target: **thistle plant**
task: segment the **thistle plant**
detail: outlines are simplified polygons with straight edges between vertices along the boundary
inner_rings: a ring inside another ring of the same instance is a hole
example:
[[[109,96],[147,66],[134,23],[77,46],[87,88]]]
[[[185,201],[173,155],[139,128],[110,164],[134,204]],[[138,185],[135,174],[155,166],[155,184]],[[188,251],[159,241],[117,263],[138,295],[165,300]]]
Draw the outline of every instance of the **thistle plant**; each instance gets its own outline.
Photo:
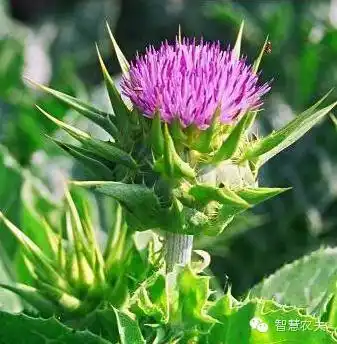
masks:
[[[254,63],[250,65],[247,59],[241,56],[242,25],[233,49],[222,50],[220,43],[212,43],[182,38],[180,33],[174,43],[164,42],[158,50],[150,46],[143,55],[139,55],[129,64],[117,44],[109,28],[109,32],[123,75],[121,86],[123,96],[118,92],[97,48],[99,60],[114,113],[107,113],[70,96],[41,85],[37,85],[99,125],[112,136],[109,141],[101,141],[78,129],[57,119],[40,107],[41,112],[78,141],[79,146],[57,141],[58,145],[78,159],[94,172],[96,181],[76,182],[113,197],[125,208],[129,225],[136,230],[157,229],[166,232],[166,260],[168,272],[176,263],[187,264],[190,260],[194,234],[217,236],[228,226],[235,216],[256,205],[287,190],[283,188],[260,187],[258,181],[259,169],[270,159],[295,142],[334,107],[336,103],[317,110],[326,96],[285,126],[265,137],[258,137],[251,129],[261,109],[263,98],[271,87],[269,82],[261,83],[260,63],[264,54],[267,39]]]
[[[109,28],[109,33],[123,73],[120,93],[108,72],[97,47],[98,57],[112,108],[111,114],[64,93],[32,82],[104,129],[111,137],[106,142],[58,119],[38,106],[43,114],[78,141],[77,145],[53,138],[54,142],[84,165],[93,176],[93,180],[71,182],[72,184],[90,188],[113,198],[118,203],[114,210],[116,222],[107,242],[107,250],[103,254],[97,243],[88,213],[74,201],[71,192],[66,192],[67,203],[64,222],[67,237],[50,229],[46,223],[41,227],[50,243],[50,255],[0,213],[0,217],[22,245],[26,264],[34,285],[1,285],[17,293],[39,310],[41,315],[62,314],[64,325],[49,318],[41,324],[39,319],[0,313],[1,322],[14,327],[19,323],[29,329],[30,342],[43,338],[50,341],[75,342],[127,344],[208,343],[260,343],[284,341],[306,343],[336,343],[335,263],[331,263],[336,250],[324,250],[284,268],[252,290],[252,295],[236,301],[229,288],[227,293],[215,293],[210,286],[210,278],[203,273],[208,259],[200,266],[191,260],[194,234],[216,236],[222,233],[236,216],[288,189],[259,186],[259,171],[267,161],[295,142],[331,111],[336,103],[320,108],[327,95],[282,128],[262,138],[254,132],[254,124],[262,109],[263,101],[271,87],[270,82],[263,82],[259,68],[268,40],[252,65],[241,54],[242,23],[235,46],[223,49],[220,43],[211,43],[195,39],[182,38],[180,31],[174,43],[165,42],[157,49],[151,46],[130,63],[124,57]],[[289,276],[301,275],[306,283],[318,261],[330,266],[324,270],[329,282],[317,285],[309,291],[301,285],[304,299],[295,306],[283,305],[269,299],[279,294],[285,303],[292,297],[282,289]],[[154,229],[164,236],[165,264],[158,264],[162,258],[149,245],[145,260],[141,260],[132,240],[134,232]],[[274,324],[304,322],[313,332],[279,332]],[[0,337],[11,343],[17,342],[14,331],[4,329],[0,328]],[[306,296],[311,292],[314,296],[308,302]]]
[[[0,212],[0,219],[12,233],[20,244],[23,267],[27,269],[28,275],[25,282],[18,282],[11,284],[0,284],[0,287],[16,293],[40,314],[45,317],[56,316],[65,321],[83,320],[95,310],[103,310],[111,306],[120,308],[127,303],[131,293],[138,288],[138,284],[142,282],[160,267],[161,258],[160,254],[155,252],[155,242],[153,237],[143,249],[138,248],[134,233],[127,226],[124,219],[122,208],[117,204],[114,214],[115,219],[108,234],[104,249],[98,243],[98,228],[95,228],[93,218],[93,206],[85,193],[74,190],[66,190],[64,207],[53,210],[59,212],[63,220],[59,228],[53,227],[47,219],[46,215],[38,212],[30,205],[26,211],[33,221],[39,236],[47,239],[40,246],[35,239],[24,233],[28,228],[19,229]],[[133,265],[140,268],[133,270]],[[30,184],[26,182],[24,189]]]

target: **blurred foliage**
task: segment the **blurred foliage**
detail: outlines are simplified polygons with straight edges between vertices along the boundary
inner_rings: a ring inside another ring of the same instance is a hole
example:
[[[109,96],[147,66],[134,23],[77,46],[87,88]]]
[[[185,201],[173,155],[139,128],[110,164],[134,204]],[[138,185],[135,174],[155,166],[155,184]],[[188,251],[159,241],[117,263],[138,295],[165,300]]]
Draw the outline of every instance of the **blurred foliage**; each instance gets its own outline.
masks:
[[[334,0],[311,1],[283,0],[236,1],[172,0],[130,0],[112,1],[81,0],[73,1],[39,0],[31,4],[24,0],[0,1],[0,140],[21,165],[28,166],[43,178],[56,172],[49,172],[60,163],[56,158],[60,153],[42,134],[59,135],[51,124],[35,111],[34,103],[38,103],[60,117],[73,116],[50,97],[39,98],[33,89],[27,88],[21,77],[24,72],[32,78],[85,100],[87,98],[105,106],[103,88],[95,88],[101,81],[93,42],[99,41],[105,61],[110,61],[108,69],[115,74],[119,73],[117,61],[112,55],[103,26],[108,19],[127,58],[131,58],[137,50],[142,51],[149,42],[157,44],[164,39],[174,40],[179,22],[186,36],[203,36],[207,39],[218,39],[224,42],[233,42],[240,22],[244,18],[246,26],[242,49],[252,62],[268,34],[272,45],[272,52],[264,57],[262,80],[273,80],[271,94],[266,98],[265,111],[261,113],[259,130],[264,133],[280,127],[315,101],[336,84],[337,21],[334,9],[337,5]],[[246,217],[234,224],[240,230],[227,232],[215,242],[202,239],[197,246],[208,249],[213,256],[212,270],[225,282],[225,273],[229,276],[235,294],[245,292],[248,288],[285,263],[313,250],[323,243],[336,244],[337,181],[336,176],[336,133],[331,122],[327,120],[303,139],[294,147],[273,160],[263,171],[261,185],[293,186],[293,190],[259,208],[257,214]],[[20,222],[20,189],[22,178],[20,174],[4,168],[0,162],[0,207],[16,223]],[[0,226],[1,249],[12,255],[16,244],[4,232]],[[35,165],[36,151],[46,150],[50,157],[42,164]],[[85,173],[76,165],[71,172],[77,176]],[[109,205],[102,205],[102,212],[109,213]],[[72,169],[71,162],[65,162],[66,169]]]

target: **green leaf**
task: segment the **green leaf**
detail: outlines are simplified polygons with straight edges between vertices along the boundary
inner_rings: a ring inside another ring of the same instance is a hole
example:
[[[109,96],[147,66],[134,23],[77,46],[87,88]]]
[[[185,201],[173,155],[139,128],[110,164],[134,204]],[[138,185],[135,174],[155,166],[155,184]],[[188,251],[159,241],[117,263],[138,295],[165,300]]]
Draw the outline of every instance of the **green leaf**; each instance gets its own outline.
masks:
[[[162,274],[158,274],[155,279],[153,283],[149,285],[148,289],[149,295],[154,305],[159,309],[163,316],[164,320],[167,320],[169,316],[169,305],[167,289],[166,277]]]
[[[176,311],[179,313],[180,321],[186,326],[191,326],[202,323],[211,324],[215,322],[213,318],[206,314],[206,304],[210,295],[209,283],[210,277],[197,275],[193,272],[189,266],[187,266],[179,273],[177,281],[177,289],[179,293],[179,297]]]
[[[337,278],[337,248],[328,248],[318,250],[307,256],[286,265],[254,287],[251,291],[251,296],[261,297],[269,299],[274,298],[280,303],[290,305],[306,308],[310,313],[314,313],[319,317],[325,312],[327,304],[331,298],[334,291],[335,285]]]
[[[7,290],[1,289],[1,285],[6,284],[8,284],[12,282],[11,278],[7,270],[3,260],[4,256],[4,252],[1,252],[0,258],[1,256],[0,263],[0,283],[1,281],[0,288],[0,308],[1,310],[10,312],[15,313],[19,312],[23,310],[23,306],[18,296]],[[0,250],[3,250],[2,246],[0,246]]]
[[[41,315],[46,316],[51,316],[57,312],[57,307],[52,303],[42,296],[41,292],[37,289],[31,286],[19,283],[12,285],[4,284],[0,284],[0,288],[6,289],[11,292],[16,294],[31,305],[37,310],[39,311]],[[1,307],[3,310],[5,309]]]
[[[141,333],[138,323],[134,320],[128,315],[114,308],[114,311],[116,316],[119,335],[121,344],[144,344],[146,343]]]
[[[137,169],[138,165],[132,157],[131,155],[115,146],[112,142],[106,142],[92,138],[88,139],[80,139],[85,148],[100,156],[105,159],[114,163],[118,163],[123,165],[132,169]]]
[[[103,163],[108,161],[97,156],[90,151],[80,147],[69,144],[64,143],[55,139],[51,138],[56,144],[66,152],[76,159],[81,163],[89,170],[91,174],[102,180],[113,180],[113,172]]]
[[[156,171],[164,173],[167,177],[172,178],[181,178],[179,177],[195,178],[196,174],[193,168],[191,168],[189,164],[182,160],[178,153],[176,151],[173,140],[169,132],[168,126],[165,122],[164,131],[164,148],[163,157],[155,162],[155,167]]]
[[[133,169],[137,168],[137,164],[131,156],[131,155],[122,150],[117,147],[111,142],[107,142],[92,138],[89,134],[78,129],[61,121],[54,117],[49,114],[41,108],[37,106],[38,109],[48,118],[57,125],[83,144],[84,148],[88,149],[92,152],[110,161],[122,164]]]
[[[334,290],[333,295],[327,307],[327,310],[324,315],[323,313],[322,319],[326,320],[329,325],[335,328],[337,327],[337,297],[336,299],[337,292],[336,294],[337,288],[336,289],[337,286],[335,281],[335,286]],[[326,317],[328,319],[323,319]]]
[[[127,77],[129,76],[129,70],[130,66],[127,60],[123,54],[116,41],[113,35],[108,23],[106,23],[106,24],[110,38],[112,42],[118,60],[123,74]]]
[[[79,282],[86,286],[91,286],[94,282],[95,278],[93,268],[94,270],[94,261],[93,255],[94,253],[87,240],[85,234],[83,226],[81,220],[80,215],[77,209],[69,190],[65,190],[65,196],[69,210],[66,214],[67,225],[72,235],[73,244],[77,257],[78,268],[79,274]]]
[[[241,160],[244,160],[259,157],[259,165],[261,166],[271,158],[281,152],[299,139],[327,114],[337,105],[337,102],[334,103],[318,111],[315,111],[320,104],[327,96],[328,94],[310,108],[298,116],[283,128],[272,133],[266,137],[258,141],[245,151]]]
[[[34,86],[43,91],[53,96],[62,102],[86,117],[94,121],[98,118],[104,118],[107,114],[107,113],[94,107],[91,105],[74,97],[69,95],[53,89],[46,86],[38,83],[26,77],[24,78]]]
[[[234,126],[232,130],[212,159],[212,162],[216,163],[232,158],[237,152],[242,138],[244,133],[247,126],[247,122],[252,118],[249,116],[243,115],[238,123],[234,124]]]
[[[131,307],[132,312],[139,318],[144,316],[148,317],[152,317],[159,323],[167,323],[169,315],[169,304],[167,286],[166,280],[166,276],[160,273],[158,273],[152,276],[144,283],[138,288],[132,296]]]
[[[309,315],[306,315],[301,309],[294,307],[286,307],[269,300],[264,300],[254,299],[234,307],[230,305],[224,299],[220,299],[214,306],[210,308],[209,313],[212,317],[217,319],[219,323],[214,324],[209,334],[205,336],[209,343],[235,343],[246,344],[299,343],[314,344],[321,343],[323,344],[336,343],[337,339],[333,329],[328,328],[326,324],[319,322],[319,320]]]
[[[242,21],[240,27],[236,41],[236,42],[233,49],[234,56],[237,56],[235,57],[240,58],[241,50],[241,44],[243,31],[244,25],[244,21]]]
[[[252,205],[256,205],[267,200],[280,194],[292,188],[246,188],[236,192],[238,195],[248,203]]]
[[[48,283],[44,283],[41,279],[37,279],[36,283],[39,289],[41,290],[48,300],[52,300],[58,304],[61,308],[67,312],[74,313],[78,312],[78,314],[82,313],[86,314],[88,311],[83,304],[81,300],[74,296],[52,285],[49,280]]]
[[[109,344],[110,342],[102,338],[87,331],[78,331],[62,324],[53,318],[48,319],[32,318],[22,314],[11,314],[3,312],[0,312],[0,321],[1,325],[0,330],[0,337],[2,342],[8,344],[26,343],[28,344],[32,343],[41,344],[47,343],[78,344]]]
[[[0,144],[0,180],[7,182],[1,183],[0,192],[0,207],[7,215],[15,221],[19,221],[19,215],[18,209],[20,205],[21,188],[23,180],[23,174],[18,163],[9,152],[8,149]],[[14,238],[11,233],[4,229],[4,224],[0,222],[0,255],[3,255],[11,260],[15,254],[17,246],[17,242]]]
[[[18,228],[5,217],[1,211],[0,214],[0,220],[2,220],[6,226],[22,246],[26,249],[30,256],[30,258],[35,264],[36,269],[36,273],[39,273],[47,280],[63,289],[67,289],[68,286],[67,283],[56,270],[51,261],[35,243],[26,235]]]
[[[45,92],[52,95],[66,105],[73,109],[98,125],[104,129],[110,134],[114,137],[118,132],[116,128],[112,123],[108,124],[108,115],[107,113],[96,108],[74,97],[69,95],[37,83],[30,79],[26,78],[28,81],[36,87]]]
[[[97,309],[80,319],[76,319],[73,323],[69,321],[69,325],[77,329],[89,331],[105,339],[114,344],[119,342],[119,337],[115,313],[113,309],[111,307],[104,309]]]
[[[129,212],[143,225],[147,227],[147,229],[155,228],[159,225],[163,215],[163,211],[161,208],[159,199],[152,190],[143,185],[135,184],[126,184],[118,182],[105,182],[96,181],[92,182],[72,182],[75,185],[92,188],[96,191],[112,197],[122,204],[125,209]]]
[[[49,225],[47,221],[38,211],[34,203],[34,188],[32,182],[27,179],[24,183],[22,189],[22,201],[23,205],[21,215],[21,225],[24,230],[25,234],[30,238],[36,243],[38,247],[43,248],[43,252],[48,258],[53,259],[56,257],[58,244],[59,241],[56,234],[53,230]]]
[[[45,116],[53,122],[60,128],[66,131],[75,138],[79,140],[90,139],[90,135],[83,131],[75,127],[65,123],[58,119],[52,116],[37,105],[36,104],[36,108]]]
[[[207,222],[207,226],[204,230],[204,234],[211,236],[216,236],[222,233],[234,219],[234,217],[244,212],[248,208],[243,208],[242,206],[228,205],[222,205],[219,209],[216,205],[215,210],[213,215],[212,213],[212,208]]]

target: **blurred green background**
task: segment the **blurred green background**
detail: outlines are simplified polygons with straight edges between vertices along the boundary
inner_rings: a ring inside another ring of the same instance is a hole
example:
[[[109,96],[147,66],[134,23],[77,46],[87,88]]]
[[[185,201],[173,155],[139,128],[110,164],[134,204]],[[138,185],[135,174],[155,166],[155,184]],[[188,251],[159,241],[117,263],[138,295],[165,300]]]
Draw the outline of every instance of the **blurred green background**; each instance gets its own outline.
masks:
[[[23,75],[62,91],[92,102],[104,109],[109,107],[102,82],[94,45],[97,41],[110,71],[118,81],[120,69],[112,50],[104,24],[108,21],[126,57],[130,60],[137,51],[143,51],[147,44],[156,44],[165,39],[173,40],[180,24],[184,35],[233,43],[241,20],[246,20],[242,52],[252,61],[256,57],[267,35],[272,43],[272,53],[264,57],[261,78],[265,81],[272,80],[272,91],[268,96],[259,119],[258,133],[264,134],[282,126],[337,84],[337,0],[315,1],[284,0],[278,1],[125,0],[0,0],[0,209],[19,226],[23,219],[23,182],[28,178],[38,178],[47,186],[46,193],[55,205],[61,200],[60,184],[64,178],[90,178],[71,158],[56,148],[46,136],[59,136],[64,134],[55,131],[55,126],[42,117],[34,108],[35,103],[42,105],[55,115],[101,135],[95,126],[83,120],[48,96],[42,95],[26,85]],[[212,253],[212,269],[223,285],[228,277],[235,294],[240,294],[277,268],[323,245],[335,245],[337,236],[337,169],[336,162],[337,132],[328,118],[308,134],[294,146],[281,154],[263,168],[260,184],[265,186],[294,187],[291,191],[261,206],[253,213],[239,219],[220,238],[197,238],[197,246]],[[7,268],[15,259],[16,243],[0,223],[0,281],[9,277]],[[337,92],[330,97],[336,99]]]

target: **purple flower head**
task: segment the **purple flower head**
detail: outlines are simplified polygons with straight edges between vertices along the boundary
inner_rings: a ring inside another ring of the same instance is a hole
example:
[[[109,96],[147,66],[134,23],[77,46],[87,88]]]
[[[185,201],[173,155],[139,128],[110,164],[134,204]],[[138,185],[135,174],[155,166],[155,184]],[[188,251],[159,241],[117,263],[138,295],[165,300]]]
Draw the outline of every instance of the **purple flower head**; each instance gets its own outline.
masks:
[[[208,43],[201,40],[199,44],[184,38],[180,44],[177,40],[173,45],[164,42],[157,51],[152,45],[146,49],[146,53],[141,56],[137,56],[131,64],[128,76],[122,79],[122,91],[145,116],[152,118],[157,110],[163,121],[170,123],[173,119],[178,118],[183,127],[187,127],[194,123],[201,130],[206,129],[210,124],[217,108],[220,110],[220,121],[227,124],[232,123],[242,111],[257,109],[262,105],[261,97],[271,89],[268,84],[258,85],[258,76],[246,62],[245,58],[238,59],[230,48],[225,51],[221,50],[220,43]]]

